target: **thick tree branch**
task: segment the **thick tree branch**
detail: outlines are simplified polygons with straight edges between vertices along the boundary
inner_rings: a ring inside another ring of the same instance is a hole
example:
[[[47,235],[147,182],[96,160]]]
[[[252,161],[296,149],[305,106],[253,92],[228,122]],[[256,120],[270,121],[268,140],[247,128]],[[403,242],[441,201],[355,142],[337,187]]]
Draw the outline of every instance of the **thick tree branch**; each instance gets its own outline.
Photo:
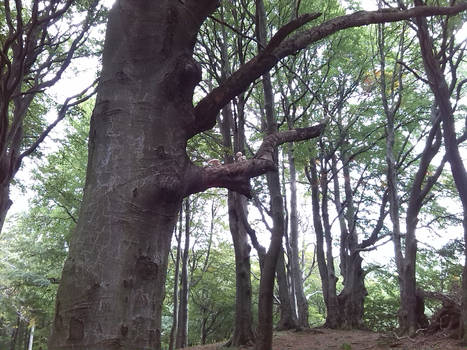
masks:
[[[213,167],[199,167],[193,164],[187,173],[185,181],[185,196],[195,193],[201,192],[213,187],[226,188],[244,195],[251,199],[251,189],[249,181],[251,178],[276,170],[273,157],[275,147],[287,142],[307,140],[319,136],[324,129],[325,124],[318,124],[318,125],[306,128],[301,128],[272,134],[265,137],[261,146],[256,154],[252,159]]]
[[[258,55],[242,66],[220,85],[202,99],[195,108],[195,121],[191,132],[191,136],[212,128],[215,124],[217,113],[233,98],[245,90],[251,83],[273,67],[283,58],[305,48],[315,42],[344,29],[378,23],[399,21],[419,16],[448,15],[454,15],[467,9],[467,3],[463,3],[450,7],[442,7],[420,6],[408,10],[384,9],[376,11],[360,11],[352,14],[334,18],[310,29],[297,34],[279,44],[273,42],[274,38],[267,46],[273,45],[274,49],[270,50],[264,50]],[[300,27],[296,25],[289,28],[289,32]],[[283,40],[285,35],[280,34],[282,27],[277,34]]]

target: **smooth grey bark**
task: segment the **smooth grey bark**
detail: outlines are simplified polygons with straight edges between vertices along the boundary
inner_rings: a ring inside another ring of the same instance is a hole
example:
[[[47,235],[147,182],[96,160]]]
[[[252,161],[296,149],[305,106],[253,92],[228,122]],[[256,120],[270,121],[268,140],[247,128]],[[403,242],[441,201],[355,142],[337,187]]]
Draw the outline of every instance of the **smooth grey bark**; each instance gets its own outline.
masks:
[[[251,248],[248,242],[248,234],[243,226],[241,217],[246,211],[246,200],[242,195],[229,191],[228,195],[229,217],[229,222],[231,226],[232,237],[234,244],[236,267],[236,288],[235,311],[235,321],[233,334],[229,343],[233,346],[238,346],[250,344],[254,343],[253,323],[253,319],[251,306],[252,300],[250,253]]]
[[[337,296],[337,291],[336,284],[338,279],[335,270],[333,254],[333,242],[330,223],[328,205],[328,170],[321,168],[320,175],[321,199],[321,212],[326,249],[327,278],[329,282],[328,289],[329,287],[329,292],[328,296],[329,300],[328,311],[326,321],[326,325],[330,328],[339,328],[341,322],[341,318]],[[320,164],[323,165],[324,161]]]
[[[253,320],[251,308],[252,297],[250,257],[251,248],[248,242],[248,234],[242,219],[247,216],[247,205],[245,197],[232,191],[228,191],[228,205],[229,225],[234,246],[236,273],[236,291],[234,328],[232,338],[228,341],[229,346],[240,346],[254,343],[253,324]],[[221,122],[221,128],[224,146],[227,150],[240,150],[239,146],[233,147],[230,135],[236,133],[233,126],[232,108],[228,104],[222,111],[223,119]],[[226,163],[233,163],[233,158],[230,152],[225,155],[224,159]],[[244,136],[233,137],[236,139],[244,139]]]
[[[188,346],[188,313],[189,291],[190,286],[188,270],[190,245],[191,215],[190,199],[188,196],[185,200],[184,212],[185,210],[185,232],[184,247],[182,256],[181,267],[180,293],[179,298],[180,303],[179,306],[178,323],[175,346],[176,349],[180,348],[184,348]]]

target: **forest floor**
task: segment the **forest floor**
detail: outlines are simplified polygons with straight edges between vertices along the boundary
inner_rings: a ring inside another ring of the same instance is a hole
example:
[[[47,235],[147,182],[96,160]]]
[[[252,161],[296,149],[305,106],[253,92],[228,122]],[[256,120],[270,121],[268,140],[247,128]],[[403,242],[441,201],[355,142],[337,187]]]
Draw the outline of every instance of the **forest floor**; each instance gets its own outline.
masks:
[[[386,349],[407,350],[452,350],[467,349],[467,347],[459,346],[459,340],[451,339],[440,333],[432,336],[419,335],[415,339],[403,338],[399,338],[394,335],[355,330],[346,331],[342,330],[334,330],[317,328],[299,332],[292,331],[276,332],[273,339],[273,350],[360,350],[373,349],[382,350]],[[226,350],[235,348],[227,348],[223,347],[223,343],[214,344],[187,348],[187,350]],[[238,350],[248,350],[253,349],[253,347],[243,347]]]

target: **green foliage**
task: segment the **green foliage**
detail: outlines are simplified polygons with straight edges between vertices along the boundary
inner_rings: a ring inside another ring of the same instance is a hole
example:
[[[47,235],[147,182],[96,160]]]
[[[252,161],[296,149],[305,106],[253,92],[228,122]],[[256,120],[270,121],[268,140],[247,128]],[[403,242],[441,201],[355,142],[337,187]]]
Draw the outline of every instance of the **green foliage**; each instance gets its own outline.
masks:
[[[230,243],[225,242],[218,245],[215,249],[211,251],[210,263],[207,269],[203,274],[201,280],[196,287],[191,290],[190,297],[190,320],[189,329],[191,330],[190,334],[189,343],[194,344],[199,343],[203,326],[207,335],[206,342],[211,343],[228,339],[233,329],[235,302],[235,262]],[[201,270],[194,273],[192,278],[196,279],[200,277]]]
[[[385,332],[391,330],[396,329],[398,325],[397,317],[397,313],[399,306],[399,292],[398,281],[395,273],[390,271],[392,269],[376,268],[366,277],[366,286],[368,294],[365,300],[364,322],[367,327],[372,330]]]
[[[16,328],[18,316],[24,328],[34,322],[36,327],[34,345],[45,347],[53,318],[54,300],[64,261],[68,251],[70,235],[74,227],[81,200],[87,159],[87,138],[91,105],[87,103],[81,109],[76,119],[70,122],[61,144],[56,152],[48,155],[34,174],[34,190],[36,195],[32,201],[30,209],[10,220],[10,228],[0,235],[0,309],[0,348],[5,348],[9,343],[12,330]]]
[[[351,345],[347,343],[343,343],[340,348],[343,350],[350,350],[352,349]]]

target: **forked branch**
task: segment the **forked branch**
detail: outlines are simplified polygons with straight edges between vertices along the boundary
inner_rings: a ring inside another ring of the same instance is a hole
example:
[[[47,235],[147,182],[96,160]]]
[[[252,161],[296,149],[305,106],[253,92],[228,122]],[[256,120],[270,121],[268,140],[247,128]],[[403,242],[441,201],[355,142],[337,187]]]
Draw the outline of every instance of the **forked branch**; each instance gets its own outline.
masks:
[[[185,196],[195,193],[201,192],[213,187],[226,188],[244,195],[251,199],[251,189],[249,181],[251,178],[276,170],[275,164],[273,157],[275,147],[287,142],[300,141],[314,138],[320,135],[324,129],[325,123],[309,127],[279,132],[266,136],[256,155],[251,159],[229,164],[221,165],[210,167],[200,167],[192,164],[191,168],[187,173],[185,181]]]

